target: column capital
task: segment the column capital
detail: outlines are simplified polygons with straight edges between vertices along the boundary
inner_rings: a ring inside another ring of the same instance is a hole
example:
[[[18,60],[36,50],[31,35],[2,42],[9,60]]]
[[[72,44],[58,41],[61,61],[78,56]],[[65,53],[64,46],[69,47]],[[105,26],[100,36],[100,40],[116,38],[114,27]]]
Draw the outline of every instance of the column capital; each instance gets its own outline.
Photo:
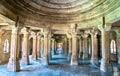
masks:
[[[40,39],[42,35],[42,32],[40,31],[38,32],[37,33],[37,38]]]
[[[71,39],[72,37],[73,36],[69,33],[66,34],[66,35],[68,39]]]
[[[28,29],[25,27],[24,26],[21,30],[21,33],[24,34],[29,34]]]
[[[93,30],[89,30],[91,31],[89,32],[92,37],[96,37],[99,32],[97,31],[99,30],[97,30],[91,29]]]
[[[88,33],[84,33],[82,36],[83,38],[87,38],[88,37]]]
[[[112,24],[108,23],[103,27],[102,25],[98,25],[98,29],[101,31],[109,31],[111,29],[111,25]]]

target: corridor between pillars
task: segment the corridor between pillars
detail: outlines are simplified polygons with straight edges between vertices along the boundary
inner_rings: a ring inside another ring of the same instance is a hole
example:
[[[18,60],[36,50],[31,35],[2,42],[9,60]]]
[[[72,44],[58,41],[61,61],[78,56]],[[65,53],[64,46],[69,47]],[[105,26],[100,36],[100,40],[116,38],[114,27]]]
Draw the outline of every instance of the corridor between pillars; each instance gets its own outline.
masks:
[[[98,42],[97,37],[98,31],[96,30],[90,30],[90,32],[92,43],[92,49],[91,62],[92,65],[98,65]]]
[[[72,35],[72,52],[71,61],[71,65],[78,65],[78,56],[77,43],[77,37],[76,32],[73,32]]]
[[[19,32],[18,28],[14,27],[15,28],[12,28],[11,43],[10,56],[7,68],[8,71],[12,71],[15,72],[20,70],[19,56],[19,48],[18,50],[19,46],[20,46],[18,40],[19,42]]]
[[[109,31],[111,27],[111,26],[106,27],[100,26],[98,27],[101,32],[101,41],[102,45],[101,43],[102,47],[102,57],[101,61],[100,70],[104,71],[102,72],[107,72],[108,71],[109,63],[109,58],[110,48],[110,44],[109,33],[110,35]]]
[[[29,36],[28,29],[24,27],[21,31],[23,35],[23,37],[22,41],[23,39],[22,44],[22,53],[21,64],[25,64],[26,65],[30,64],[29,61],[29,57],[28,53],[29,55],[28,50],[28,44],[29,44],[28,40]]]

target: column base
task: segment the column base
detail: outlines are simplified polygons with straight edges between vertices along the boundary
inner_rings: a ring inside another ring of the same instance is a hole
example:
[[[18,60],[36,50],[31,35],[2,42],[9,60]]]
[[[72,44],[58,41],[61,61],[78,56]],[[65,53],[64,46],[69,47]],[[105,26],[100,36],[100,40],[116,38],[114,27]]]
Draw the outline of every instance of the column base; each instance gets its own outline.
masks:
[[[70,61],[71,59],[71,54],[68,54],[67,60]]]
[[[78,61],[77,56],[73,56],[71,59],[71,65],[78,65]]]
[[[98,65],[98,59],[96,58],[92,58],[91,60],[91,64],[94,65]]]
[[[23,65],[29,65],[30,64],[29,60],[23,59],[21,59],[20,64]]]
[[[109,65],[108,63],[104,63],[104,61],[101,61],[100,70],[104,72],[107,72],[109,68],[108,64]]]
[[[32,59],[35,60],[37,60],[37,56],[33,55],[32,54]]]
[[[83,58],[81,59],[86,60],[88,59],[88,54],[83,54]]]
[[[15,61],[14,62],[11,58],[8,63],[7,70],[7,71],[16,72],[20,71],[20,68],[19,59]]]
[[[43,57],[42,61],[42,65],[48,66],[46,65],[48,65],[48,61],[47,57]]]
[[[71,61],[71,65],[78,65],[78,62],[76,61]]]

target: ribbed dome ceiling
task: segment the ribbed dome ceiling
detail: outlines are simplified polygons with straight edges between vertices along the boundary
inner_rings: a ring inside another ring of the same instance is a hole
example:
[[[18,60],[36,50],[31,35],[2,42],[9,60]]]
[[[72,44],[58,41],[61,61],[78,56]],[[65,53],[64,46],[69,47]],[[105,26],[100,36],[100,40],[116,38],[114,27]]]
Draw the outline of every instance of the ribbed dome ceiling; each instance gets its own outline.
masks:
[[[98,17],[102,16],[118,7],[119,7],[120,1],[118,0],[3,0],[3,5],[7,7],[6,8],[10,9],[11,11],[20,16],[21,16],[22,19],[27,20],[32,20],[40,22],[44,22],[59,23],[73,23],[80,22],[84,21],[84,22],[92,19],[96,19]],[[4,5],[5,1],[6,3],[6,5]]]

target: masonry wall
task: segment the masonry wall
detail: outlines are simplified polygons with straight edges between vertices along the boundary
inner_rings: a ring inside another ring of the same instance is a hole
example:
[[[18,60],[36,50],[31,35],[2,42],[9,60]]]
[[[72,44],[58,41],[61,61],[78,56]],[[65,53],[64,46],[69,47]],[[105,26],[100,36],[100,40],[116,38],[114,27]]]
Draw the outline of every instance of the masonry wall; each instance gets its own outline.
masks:
[[[0,45],[1,43],[0,48],[1,48],[0,53],[0,64],[3,64],[8,63],[10,52],[10,48],[11,40],[11,32],[10,31],[6,31],[1,35],[0,39],[1,37]],[[5,41],[7,38],[9,45],[8,49],[9,49],[7,52],[4,50],[5,45]]]

